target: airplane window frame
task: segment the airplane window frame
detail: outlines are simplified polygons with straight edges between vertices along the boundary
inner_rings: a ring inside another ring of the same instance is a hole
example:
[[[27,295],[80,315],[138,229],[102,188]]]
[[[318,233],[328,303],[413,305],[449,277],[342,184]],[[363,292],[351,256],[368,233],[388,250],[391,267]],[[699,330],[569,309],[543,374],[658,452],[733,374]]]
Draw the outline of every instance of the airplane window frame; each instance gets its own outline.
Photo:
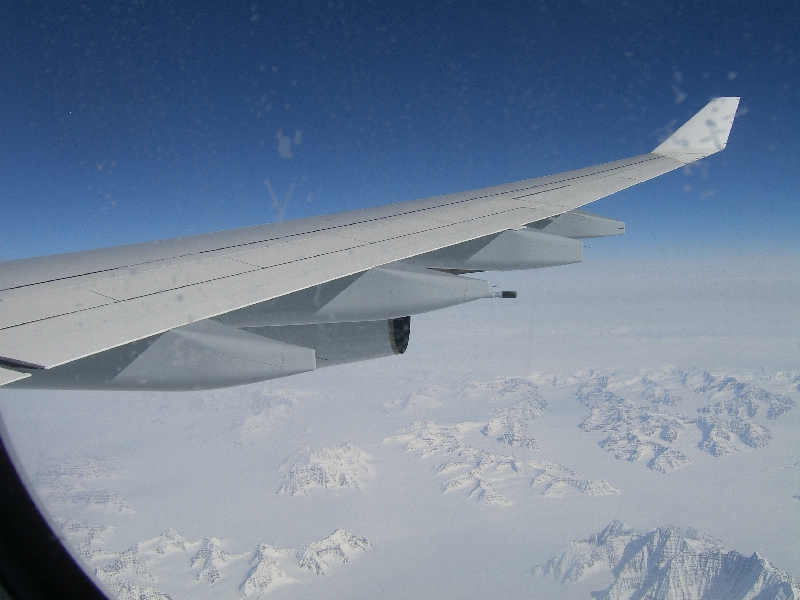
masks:
[[[0,600],[7,598],[41,600],[71,597],[93,600],[104,600],[108,598],[80,565],[77,559],[61,541],[59,537],[37,505],[31,493],[33,486],[28,482],[8,440],[5,424],[0,420]]]

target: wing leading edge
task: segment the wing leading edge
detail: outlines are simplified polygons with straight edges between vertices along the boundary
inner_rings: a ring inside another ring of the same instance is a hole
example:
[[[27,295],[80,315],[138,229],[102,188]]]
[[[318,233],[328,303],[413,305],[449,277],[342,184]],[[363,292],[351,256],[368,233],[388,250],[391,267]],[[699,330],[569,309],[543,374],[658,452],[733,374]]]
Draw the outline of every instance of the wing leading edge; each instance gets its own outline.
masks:
[[[274,325],[275,303],[312,288],[335,298],[327,312],[292,326],[359,321],[359,301],[379,289],[393,295],[397,289],[431,289],[430,276],[440,276],[433,284],[441,298],[432,304],[415,297],[418,313],[487,295],[482,292],[459,292],[461,278],[448,274],[493,269],[533,268],[579,261],[582,257],[582,242],[571,239],[623,233],[622,223],[574,209],[719,151],[725,148],[739,98],[716,98],[649,154],[550,176],[437,197],[350,212],[153,243],[0,263],[0,386],[25,387],[37,374],[97,355],[133,345],[142,352],[166,332],[212,318],[235,328],[236,316],[255,311],[274,316],[249,325],[268,329]],[[381,288],[365,287],[376,267],[384,267]],[[274,339],[289,330],[253,331],[247,332]],[[185,340],[200,340],[200,334],[176,332],[185,347]],[[365,311],[388,319],[404,316],[387,311]],[[273,365],[279,372],[299,372],[296,367]],[[291,339],[319,336],[309,330]],[[353,295],[358,285],[367,290],[366,295]],[[342,282],[355,286],[343,296]],[[238,328],[231,337],[242,338]]]

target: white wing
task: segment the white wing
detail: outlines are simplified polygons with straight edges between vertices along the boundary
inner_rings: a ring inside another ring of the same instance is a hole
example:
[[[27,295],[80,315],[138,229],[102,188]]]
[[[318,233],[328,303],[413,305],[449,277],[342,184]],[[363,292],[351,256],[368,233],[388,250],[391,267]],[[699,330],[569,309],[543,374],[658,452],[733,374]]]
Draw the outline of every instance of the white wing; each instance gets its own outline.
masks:
[[[87,357],[214,317],[220,316],[306,289],[387,265],[407,260],[404,274],[382,272],[384,277],[425,278],[425,273],[412,274],[415,265],[441,269],[450,249],[503,232],[523,229],[533,224],[546,235],[549,219],[568,213],[573,221],[589,219],[593,216],[571,210],[724,149],[739,99],[718,97],[651,153],[574,171],[471,191],[343,213],[157,242],[0,263],[0,385]],[[549,239],[535,243],[546,252],[574,252],[554,226]],[[346,319],[317,318],[316,322],[370,320],[351,315]],[[173,340],[175,352],[189,339],[184,336]],[[507,245],[520,243],[509,233],[501,242]],[[455,271],[483,270],[462,261],[467,268]],[[495,257],[502,254],[496,241]],[[429,265],[420,256],[431,257]]]

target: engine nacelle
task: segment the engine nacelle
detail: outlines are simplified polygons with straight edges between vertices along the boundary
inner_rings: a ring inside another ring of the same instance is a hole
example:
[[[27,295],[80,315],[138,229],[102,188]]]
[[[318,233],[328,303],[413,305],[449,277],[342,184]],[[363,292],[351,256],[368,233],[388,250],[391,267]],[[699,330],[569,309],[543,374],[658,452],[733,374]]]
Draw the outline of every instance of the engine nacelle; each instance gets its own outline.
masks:
[[[578,240],[542,232],[529,228],[518,230],[509,230],[406,259],[405,263],[432,268],[455,271],[524,270],[575,263],[583,261],[583,243]]]
[[[171,330],[165,333],[133,342],[50,369],[34,370],[32,376],[18,382],[16,387],[25,389],[134,390],[169,391],[207,389],[247,384],[313,370],[317,367],[314,350],[227,326],[213,320],[205,320]]]
[[[228,313],[217,317],[220,322],[236,327],[255,327],[386,320],[406,315],[423,313],[483,298],[493,298],[488,282],[449,274],[399,263],[393,263],[357,274]]]
[[[572,210],[560,215],[532,223],[528,227],[547,233],[575,239],[585,239],[621,235],[625,233],[625,223],[589,212],[578,210]]]
[[[404,353],[408,345],[410,333],[410,316],[386,320],[263,327],[248,330],[271,339],[298,346],[311,348],[315,351],[317,368],[361,361]]]
[[[205,320],[166,332],[110,381],[113,388],[121,389],[180,390],[203,389],[240,385],[282,377],[316,369],[314,349],[260,336],[210,320]]]

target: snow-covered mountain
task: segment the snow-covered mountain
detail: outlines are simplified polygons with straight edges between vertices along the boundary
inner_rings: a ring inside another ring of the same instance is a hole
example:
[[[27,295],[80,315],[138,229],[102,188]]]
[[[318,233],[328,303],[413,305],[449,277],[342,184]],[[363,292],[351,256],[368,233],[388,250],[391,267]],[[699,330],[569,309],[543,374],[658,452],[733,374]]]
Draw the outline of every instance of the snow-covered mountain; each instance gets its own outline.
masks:
[[[512,487],[514,481],[527,480],[533,490],[547,497],[564,497],[568,490],[575,490],[587,495],[606,495],[618,493],[617,489],[603,479],[591,480],[582,479],[576,471],[546,460],[533,460],[526,463],[515,455],[495,452],[468,442],[466,438],[480,439],[473,435],[479,430],[484,436],[492,421],[488,423],[465,422],[452,425],[442,425],[438,423],[417,421],[384,441],[384,443],[404,443],[404,452],[417,454],[421,459],[438,456],[446,459],[435,468],[438,475],[446,475],[450,477],[443,489],[444,494],[463,489],[468,491],[468,496],[488,505],[508,506],[513,502],[502,493],[498,492],[497,487]],[[530,446],[519,444],[523,449],[532,450]],[[519,410],[518,402],[512,409]],[[501,437],[497,442],[506,442]]]
[[[599,496],[615,494],[620,492],[604,479],[590,480],[581,479],[579,474],[575,471],[566,467],[547,461],[529,461],[528,466],[533,469],[533,478],[531,482],[531,488],[540,489],[543,496],[560,498],[564,496],[570,488],[589,496]]]
[[[664,368],[656,377],[646,372],[631,381],[597,373],[583,382],[576,391],[576,397],[590,412],[579,426],[583,431],[605,433],[599,445],[619,459],[636,462],[646,458],[648,468],[664,474],[691,464],[691,457],[674,446],[687,427],[697,427],[703,436],[696,448],[718,457],[737,452],[743,446],[755,449],[766,447],[772,439],[771,430],[757,421],[762,417],[773,421],[796,406],[796,402],[787,396],[767,391],[751,382],[742,381],[730,376],[712,374],[705,370],[685,372]],[[687,404],[687,397],[698,406],[694,418],[675,411],[675,407]],[[644,405],[630,399],[636,396],[650,405]]]
[[[295,549],[292,554],[299,567],[313,572],[318,575],[326,573],[329,569],[328,560],[334,559],[342,563],[347,563],[353,554],[367,549],[372,546],[366,539],[349,533],[342,529],[338,529],[324,540],[316,542],[309,542]]]
[[[617,458],[633,462],[649,457],[648,468],[665,473],[692,463],[688,456],[674,449],[670,445],[692,420],[682,415],[670,415],[650,410],[607,389],[610,377],[606,376],[590,379],[581,385],[576,392],[577,399],[591,411],[579,426],[584,432],[598,431],[609,434],[598,443]],[[662,389],[655,393],[649,387],[647,395],[655,405],[677,406],[681,399],[675,394]]]
[[[39,493],[49,504],[67,506],[71,505],[101,507],[110,512],[132,514],[136,512],[128,502],[116,492],[96,487],[105,480],[116,477],[114,472],[106,466],[90,460],[76,465],[65,465],[49,468],[39,472],[35,477],[35,482]]]
[[[283,425],[288,421],[293,410],[300,401],[307,400],[311,394],[302,390],[287,390],[283,389],[275,392],[259,395],[249,400],[250,413],[246,416],[241,424],[237,424],[234,428],[239,431],[239,443],[255,436],[266,434]],[[237,403],[228,403],[229,408],[234,408]],[[221,391],[215,391],[218,395]]]
[[[546,403],[535,384],[523,378],[514,378],[500,389],[495,397],[495,401],[514,399],[517,401],[513,405],[496,409],[493,416],[480,432],[487,436],[493,436],[498,441],[511,446],[519,446],[531,449],[538,449],[536,441],[529,431],[529,423],[539,419],[546,410]]]
[[[315,450],[305,447],[297,451],[281,465],[281,470],[285,471],[283,483],[278,492],[292,495],[305,494],[311,489],[316,488],[330,489],[343,488],[362,489],[362,480],[373,475],[370,457],[362,450],[349,443],[345,443],[337,448],[324,448]]]
[[[453,456],[435,468],[439,475],[451,475],[443,490],[445,494],[462,488],[468,489],[469,496],[475,498],[488,505],[510,505],[511,501],[496,491],[493,484],[522,473],[522,463],[515,456],[488,451],[463,441],[463,435],[485,428],[486,424],[466,422],[447,426],[432,422],[415,421],[413,424],[389,438],[385,439],[384,443],[404,442],[405,452],[418,454],[422,459],[438,454],[445,456]]]
[[[384,410],[388,413],[397,410],[402,410],[408,412],[424,410],[441,406],[442,404],[440,397],[452,393],[451,389],[447,387],[438,385],[429,386],[421,390],[412,392],[399,397],[393,401],[383,403]]]
[[[616,519],[600,532],[580,541],[573,542],[564,552],[531,570],[534,575],[551,577],[566,586],[597,575],[610,574],[614,579],[612,586],[592,594],[593,598],[605,600],[651,599],[656,600],[780,600],[800,598],[800,584],[787,574],[777,569],[757,553],[748,557],[735,551],[726,551],[720,542],[687,528],[663,527],[642,533],[627,528]]]
[[[437,456],[444,460],[435,466],[436,474],[450,477],[442,487],[445,494],[464,489],[468,496],[488,505],[508,506],[514,503],[507,495],[516,483],[527,482],[530,489],[545,497],[560,498],[570,493],[580,493],[591,496],[617,494],[619,490],[603,479],[584,479],[571,469],[547,460],[526,460],[525,455],[539,448],[530,430],[530,424],[540,419],[547,409],[547,403],[534,379],[527,377],[500,377],[490,380],[467,381],[453,393],[464,398],[485,398],[489,404],[505,404],[491,411],[488,421],[482,422],[467,421],[449,425],[431,421],[416,421],[404,429],[385,439],[384,443],[403,443],[405,452],[416,454],[422,459]],[[497,451],[501,446],[512,446],[516,453]],[[429,388],[426,393],[439,403]],[[503,445],[492,447],[493,441]]]
[[[281,549],[262,542],[252,552],[232,553],[226,549],[233,543],[209,536],[195,542],[186,541],[172,528],[155,538],[138,543],[120,553],[105,549],[106,542],[100,535],[103,531],[73,520],[61,524],[65,536],[78,546],[88,549],[80,555],[94,568],[95,576],[111,591],[123,600],[163,600],[174,597],[195,597],[202,596],[221,597],[260,598],[279,586],[331,572],[333,562],[346,563],[372,546],[368,540],[339,528],[322,540],[308,542],[296,548]]]
[[[467,398],[479,396],[486,399],[490,403],[504,402],[509,404],[524,401],[536,406],[537,415],[527,418],[538,418],[545,410],[546,404],[541,395],[538,385],[530,377],[514,376],[501,376],[493,379],[466,381],[459,390],[459,394]]]

